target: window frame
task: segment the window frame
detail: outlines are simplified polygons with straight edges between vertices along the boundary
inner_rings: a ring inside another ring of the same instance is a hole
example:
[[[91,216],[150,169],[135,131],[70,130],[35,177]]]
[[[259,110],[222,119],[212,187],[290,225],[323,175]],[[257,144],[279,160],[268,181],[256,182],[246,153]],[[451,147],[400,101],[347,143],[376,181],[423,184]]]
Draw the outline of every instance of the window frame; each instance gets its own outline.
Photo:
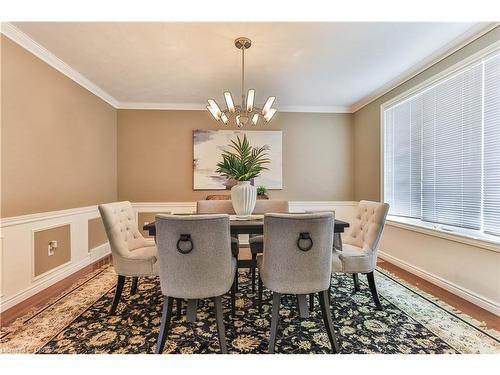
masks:
[[[380,131],[379,135],[380,153],[380,201],[384,201],[384,163],[385,147],[384,143],[385,125],[385,121],[384,114],[385,110],[431,88],[436,84],[443,80],[451,78],[461,70],[476,63],[489,55],[500,51],[500,41],[496,41],[488,46],[472,54],[458,62],[426,79],[420,83],[391,98],[380,105]],[[472,230],[435,223],[426,222],[419,219],[388,215],[387,219],[387,223],[394,226],[463,243],[495,251],[500,253],[500,236],[496,236],[485,234],[478,230]]]

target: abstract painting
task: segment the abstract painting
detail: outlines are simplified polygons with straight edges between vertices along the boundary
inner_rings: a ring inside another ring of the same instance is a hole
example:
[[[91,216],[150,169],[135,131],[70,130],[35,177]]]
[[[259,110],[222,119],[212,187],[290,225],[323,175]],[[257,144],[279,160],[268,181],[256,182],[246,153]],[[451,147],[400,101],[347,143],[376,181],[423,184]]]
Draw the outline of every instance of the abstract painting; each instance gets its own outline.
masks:
[[[265,171],[253,181],[253,186],[264,186],[268,189],[282,189],[282,131],[254,131],[232,130],[193,130],[193,145],[194,149],[193,158],[193,168],[194,174],[193,178],[195,190],[220,190],[229,189],[231,184],[227,179],[219,175],[215,172],[217,163],[222,160],[221,155],[223,151],[229,149],[228,145],[239,136],[241,140],[245,134],[249,142],[252,147],[260,147],[265,145],[269,146],[268,157],[271,161],[267,166],[268,170]]]

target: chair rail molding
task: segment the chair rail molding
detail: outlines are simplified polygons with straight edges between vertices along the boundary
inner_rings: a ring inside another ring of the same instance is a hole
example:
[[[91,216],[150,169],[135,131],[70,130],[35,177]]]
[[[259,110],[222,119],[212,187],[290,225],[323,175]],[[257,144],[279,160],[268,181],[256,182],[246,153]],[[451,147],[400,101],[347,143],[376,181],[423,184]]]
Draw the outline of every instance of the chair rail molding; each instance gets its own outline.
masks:
[[[83,207],[4,218],[0,221],[1,235],[1,273],[0,312],[3,312],[85,267],[97,261],[110,254],[110,250],[108,242],[88,251],[88,220],[100,217],[97,206]],[[70,261],[60,266],[56,267],[34,278],[33,271],[34,254],[33,239],[33,232],[70,224],[71,252]]]
[[[70,275],[110,254],[109,244],[106,243],[88,251],[88,220],[100,217],[97,206],[82,207],[0,219],[1,234],[0,239],[0,313],[8,309]],[[457,295],[495,314],[500,315],[500,285],[497,289],[498,299],[491,293],[491,286],[495,279],[500,281],[500,269],[497,275],[488,275],[489,285],[483,286],[450,276],[445,265],[434,265],[432,270],[411,260],[413,252],[404,243],[389,249],[382,246],[380,257]],[[31,264],[33,260],[32,239],[33,231],[69,223],[71,227],[71,262],[48,272],[39,278],[33,279]],[[290,212],[335,210],[337,219],[350,221],[356,211],[358,201],[289,201]],[[196,202],[136,202],[131,204],[137,213],[142,212],[150,213],[165,212],[187,214],[196,212]],[[462,255],[472,262],[476,262],[475,267],[487,267],[492,265],[492,260],[500,264],[500,254],[471,244],[461,244],[468,247],[462,250]],[[451,239],[435,237],[428,233],[419,233],[407,228],[398,228],[416,240],[424,238],[441,240],[450,243]],[[434,248],[421,248],[419,253],[433,257],[439,249]],[[391,237],[388,228],[396,228],[389,222],[382,239]],[[479,259],[478,252],[489,254],[488,260]]]

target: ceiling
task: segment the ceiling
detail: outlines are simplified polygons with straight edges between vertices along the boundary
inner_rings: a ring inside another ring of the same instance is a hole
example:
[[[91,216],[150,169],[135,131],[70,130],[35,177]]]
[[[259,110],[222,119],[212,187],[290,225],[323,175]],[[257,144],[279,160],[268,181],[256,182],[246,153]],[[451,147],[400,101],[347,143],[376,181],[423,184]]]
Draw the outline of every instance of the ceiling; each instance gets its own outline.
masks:
[[[240,94],[241,54],[234,46],[233,39],[244,35],[252,40],[252,46],[245,54],[247,88],[256,88],[256,104],[261,105],[270,94],[277,97],[275,104],[278,110],[332,112],[351,111],[365,104],[383,91],[488,27],[488,23],[338,23],[202,23],[76,22],[18,22],[11,24],[19,31],[75,70],[109,96],[122,108],[170,108],[174,109],[205,108],[207,98],[213,98],[223,104],[223,91],[230,90],[236,101]]]

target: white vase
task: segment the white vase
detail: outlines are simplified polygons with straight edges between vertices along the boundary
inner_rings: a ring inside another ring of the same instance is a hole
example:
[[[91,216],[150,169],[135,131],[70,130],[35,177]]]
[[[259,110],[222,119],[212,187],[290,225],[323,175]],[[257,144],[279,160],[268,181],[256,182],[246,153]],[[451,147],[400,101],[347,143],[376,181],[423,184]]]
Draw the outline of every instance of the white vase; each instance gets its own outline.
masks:
[[[248,218],[252,213],[255,207],[256,201],[257,192],[255,186],[250,185],[250,181],[238,181],[237,185],[233,186],[231,189],[231,199],[234,210],[238,218]]]

